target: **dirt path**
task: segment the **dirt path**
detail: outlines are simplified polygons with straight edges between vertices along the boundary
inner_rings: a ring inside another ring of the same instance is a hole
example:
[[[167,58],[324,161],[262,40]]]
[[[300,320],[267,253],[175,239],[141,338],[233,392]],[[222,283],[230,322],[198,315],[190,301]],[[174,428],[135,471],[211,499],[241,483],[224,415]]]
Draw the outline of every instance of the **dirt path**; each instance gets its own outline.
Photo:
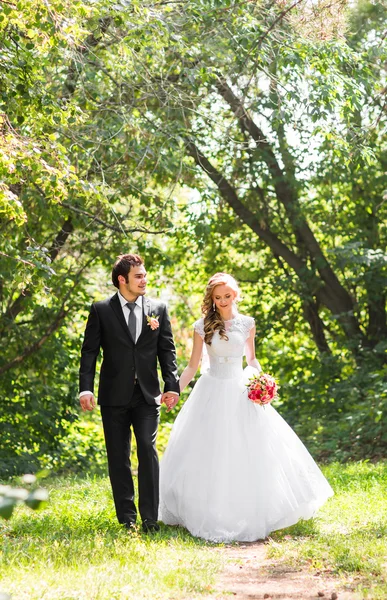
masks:
[[[353,592],[344,591],[340,581],[332,576],[316,574],[305,569],[298,569],[287,566],[279,561],[271,560],[266,558],[266,545],[262,542],[247,544],[242,544],[219,549],[222,553],[226,553],[227,563],[225,570],[219,576],[215,586],[215,594],[207,597],[218,600],[259,600],[263,599],[300,600],[315,600],[319,598],[323,600],[361,600],[361,598]]]

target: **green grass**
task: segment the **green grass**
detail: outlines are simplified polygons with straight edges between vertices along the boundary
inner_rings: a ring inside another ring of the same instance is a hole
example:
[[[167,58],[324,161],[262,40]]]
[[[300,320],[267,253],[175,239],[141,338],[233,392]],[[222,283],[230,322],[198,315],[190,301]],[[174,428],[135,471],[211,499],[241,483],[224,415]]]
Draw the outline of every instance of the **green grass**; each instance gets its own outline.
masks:
[[[375,600],[386,600],[387,593],[387,463],[373,464],[366,462],[343,465],[336,463],[324,468],[324,472],[336,493],[319,512],[317,517],[309,521],[301,521],[297,525],[273,534],[268,547],[268,556],[296,566],[303,566],[322,573],[337,574],[364,598]]]
[[[216,576],[226,558],[211,545],[194,538],[180,528],[163,527],[160,533],[150,536],[139,533],[130,536],[116,522],[108,478],[97,476],[87,477],[70,476],[50,479],[45,485],[50,491],[50,502],[45,510],[34,512],[23,506],[17,507],[11,521],[0,521],[2,548],[0,556],[0,591],[10,592],[15,600],[62,600],[189,599],[211,594]],[[385,580],[387,561],[387,463],[372,464],[365,462],[345,465],[335,464],[325,467],[324,471],[336,493],[319,512],[318,517],[273,534],[267,545],[268,556],[273,560],[285,562],[318,572],[336,575],[350,588],[369,600],[385,600],[387,593]]]
[[[209,591],[215,574],[221,565],[222,557],[217,553],[212,553],[210,545],[193,538],[180,528],[163,527],[160,533],[147,536],[140,532],[131,536],[116,523],[109,483],[106,478],[85,478],[67,477],[50,481],[46,486],[50,491],[50,504],[45,510],[34,512],[22,506],[17,508],[11,521],[1,521],[2,545],[0,569],[1,574],[0,591],[11,593],[13,600],[75,600],[176,599],[196,596]]]

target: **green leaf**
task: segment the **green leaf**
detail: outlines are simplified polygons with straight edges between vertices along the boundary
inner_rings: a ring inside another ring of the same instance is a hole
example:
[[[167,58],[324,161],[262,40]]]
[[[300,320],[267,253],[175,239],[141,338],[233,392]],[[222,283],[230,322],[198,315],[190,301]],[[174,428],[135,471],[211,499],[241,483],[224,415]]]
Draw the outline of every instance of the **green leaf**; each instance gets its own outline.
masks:
[[[30,507],[31,509],[35,510],[40,509],[43,504],[47,502],[49,498],[48,491],[42,488],[32,491],[25,501],[26,505]]]
[[[0,499],[0,517],[1,517],[7,520],[11,518],[16,502],[10,498],[8,498],[4,497]]]

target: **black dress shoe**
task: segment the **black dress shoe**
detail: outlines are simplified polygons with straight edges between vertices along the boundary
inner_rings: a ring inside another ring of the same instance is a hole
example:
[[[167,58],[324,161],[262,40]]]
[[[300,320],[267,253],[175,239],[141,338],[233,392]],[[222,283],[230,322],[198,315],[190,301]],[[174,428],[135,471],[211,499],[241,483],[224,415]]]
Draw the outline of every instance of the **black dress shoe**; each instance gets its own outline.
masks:
[[[137,530],[137,526],[135,521],[131,521],[124,523],[125,528],[130,532],[135,531]]]
[[[142,528],[145,533],[157,532],[160,531],[160,527],[157,522],[150,519],[145,519],[142,523]]]

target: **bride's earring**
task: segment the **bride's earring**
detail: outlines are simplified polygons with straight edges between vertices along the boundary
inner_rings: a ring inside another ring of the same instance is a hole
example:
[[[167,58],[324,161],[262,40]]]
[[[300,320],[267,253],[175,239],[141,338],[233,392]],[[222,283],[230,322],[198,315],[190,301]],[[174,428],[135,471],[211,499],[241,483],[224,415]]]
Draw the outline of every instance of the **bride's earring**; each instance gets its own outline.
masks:
[[[213,304],[213,311],[217,310],[216,309],[216,306],[214,302]]]

